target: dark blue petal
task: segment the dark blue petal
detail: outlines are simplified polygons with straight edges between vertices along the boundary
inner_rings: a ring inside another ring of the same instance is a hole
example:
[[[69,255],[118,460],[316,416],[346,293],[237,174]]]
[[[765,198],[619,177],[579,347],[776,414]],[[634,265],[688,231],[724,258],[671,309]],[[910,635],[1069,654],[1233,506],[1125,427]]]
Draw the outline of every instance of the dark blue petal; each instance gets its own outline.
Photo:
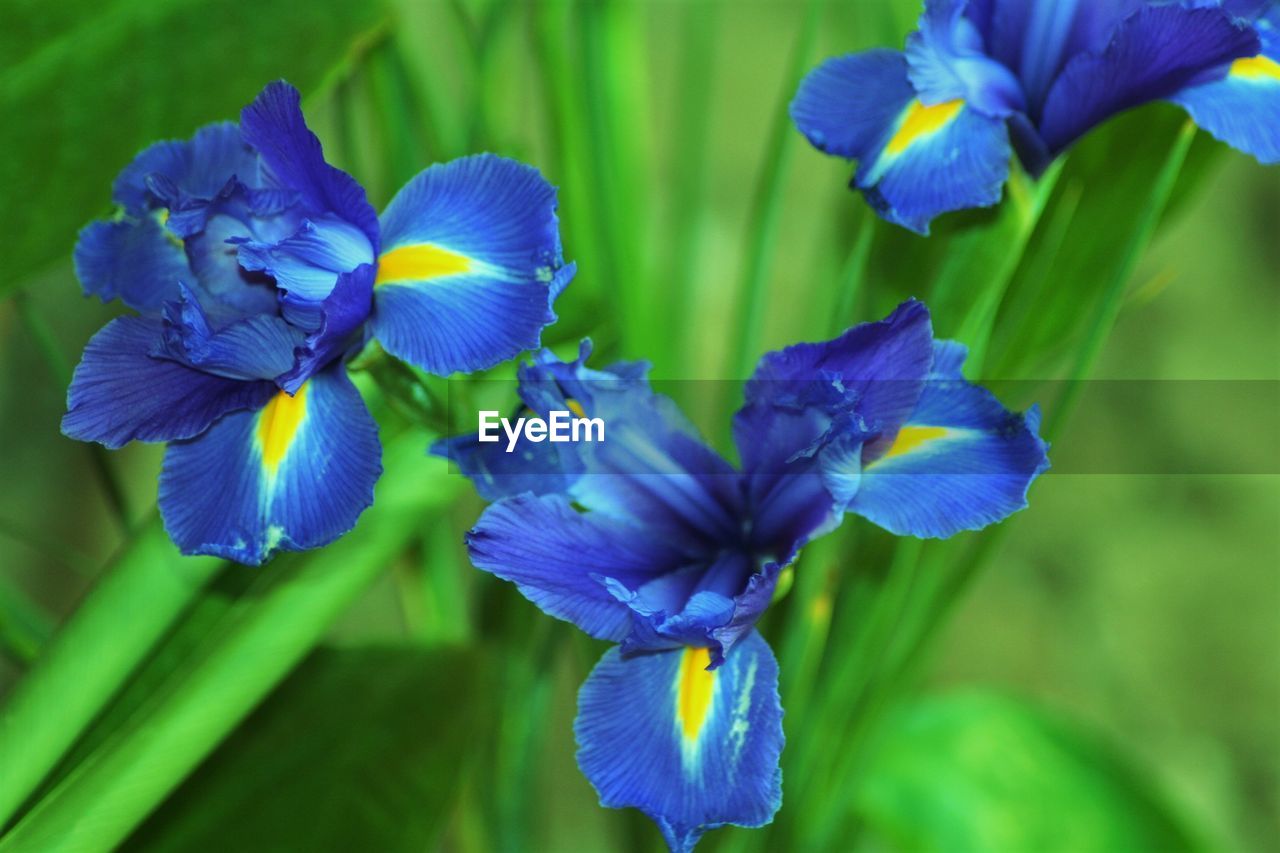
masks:
[[[571,622],[595,637],[620,641],[629,629],[630,611],[605,588],[610,579],[632,587],[639,586],[662,572],[672,570],[682,558],[680,554],[645,528],[595,514],[577,513],[562,495],[525,495],[498,502],[488,507],[466,539],[474,566],[515,583],[523,595],[548,614]]]
[[[963,530],[976,530],[1001,520],[1026,506],[1026,493],[1033,480],[1048,467],[1047,444],[1039,437],[1039,411],[1034,407],[1024,415],[1008,412],[989,391],[965,381],[959,374],[959,344],[947,343],[940,349],[939,368],[926,385],[917,408],[900,431],[884,442],[864,447],[864,467],[859,488],[849,508],[895,534],[934,538],[950,536]]]
[[[856,325],[833,340],[815,343],[800,343],[763,355],[745,390],[747,404],[767,404],[798,408],[821,404],[819,398],[828,390],[834,392],[827,410],[831,415],[846,409],[846,404],[856,406],[856,413],[874,429],[888,429],[903,422],[914,407],[934,360],[930,315],[924,304],[912,299],[901,304],[884,320]],[[749,435],[738,446],[747,470],[753,467],[745,461],[754,454]],[[792,449],[792,454],[804,448],[799,446]]]
[[[860,159],[871,155],[884,141],[900,114],[915,97],[915,92],[908,79],[906,61],[902,53],[885,49],[877,49],[826,60],[804,78],[790,107],[790,114],[797,127],[815,147],[824,152],[850,159]]]
[[[1199,126],[1226,143],[1253,156],[1265,164],[1280,163],[1280,43],[1275,34],[1275,25],[1267,18],[1256,23],[1265,47],[1262,53],[1254,57],[1236,60],[1226,68],[1220,78],[1188,87],[1172,96],[1171,100],[1185,108]],[[1280,18],[1280,8],[1273,13]]]
[[[258,181],[259,167],[257,156],[245,143],[236,124],[225,122],[202,127],[190,141],[164,141],[153,144],[138,154],[116,179],[113,190],[114,199],[136,218],[157,207],[169,207],[183,199],[212,200],[233,177],[251,185]],[[158,187],[165,190],[157,194]]]
[[[296,192],[307,215],[315,217],[331,213],[362,230],[376,255],[379,245],[379,231],[376,213],[368,203],[364,189],[349,175],[325,162],[321,143],[307,127],[300,106],[300,93],[285,81],[277,81],[267,85],[253,103],[241,112],[241,127],[245,141],[254,147],[260,154],[269,185]]]
[[[278,550],[302,550],[324,546],[350,530],[363,510],[373,502],[373,488],[381,469],[377,427],[341,363],[311,378],[293,398],[278,391],[263,408],[227,415],[196,440],[170,443],[160,478],[159,506],[166,528],[184,554],[214,554],[255,566]]]
[[[181,244],[173,239],[150,213],[141,218],[93,222],[80,232],[74,255],[76,273],[86,295],[95,295],[105,302],[118,298],[128,306],[144,314],[157,314],[165,301],[177,298],[179,281],[192,281],[193,275]]]
[[[182,300],[166,303],[163,321],[163,340],[154,347],[151,354],[172,359],[214,375],[243,380],[266,379],[272,380],[292,369],[296,363],[295,351],[303,345],[305,336],[278,316],[262,314],[235,320],[216,329],[191,291],[184,287]]]
[[[134,440],[161,441],[189,438],[203,433],[214,420],[229,412],[262,406],[274,390],[270,382],[243,382],[208,374],[171,360],[156,358],[149,354],[162,341],[162,321],[123,316],[110,322],[89,341],[68,390],[68,410],[62,421],[62,433],[79,440],[96,441],[114,449]]]
[[[705,670],[709,657],[704,649],[687,649],[625,658],[616,648],[607,652],[581,688],[575,725],[579,766],[597,791],[604,807],[637,807],[656,822],[674,853],[688,853],[706,831],[728,824],[758,828],[770,822],[781,803],[780,756],[784,741],[777,685],[777,665],[769,646],[757,632],[751,632],[732,650],[723,666],[711,672]]]
[[[518,451],[506,452],[507,438],[504,433],[496,443],[480,442],[477,435],[462,435],[439,440],[432,445],[430,452],[448,459],[457,466],[461,474],[471,479],[479,495],[486,500],[493,501],[527,492],[537,495],[566,493],[581,471],[573,452],[560,453],[561,446],[550,442],[535,443],[523,442]]]
[[[383,215],[384,251],[379,261],[373,333],[390,353],[438,375],[485,369],[538,345],[541,329],[556,319],[551,305],[573,274],[573,265],[565,266],[561,255],[555,189],[532,167],[492,155],[477,155],[430,167],[414,178],[396,195]]]
[[[910,81],[924,104],[935,104],[960,99],[985,115],[1002,118],[1014,112],[1026,110],[1026,104],[1020,83],[1009,68],[985,55],[982,34],[973,22],[963,15],[966,5],[965,0],[930,0],[920,20],[919,29],[908,38],[906,51]]]
[[[1175,5],[1145,7],[1122,22],[1104,51],[1080,54],[1068,62],[1048,93],[1039,130],[1050,152],[1059,153],[1090,129],[1119,112],[1152,100],[1171,97],[1189,84],[1203,79],[1202,75],[1241,57],[1256,55],[1260,48],[1258,37],[1251,29],[1236,25],[1228,14],[1219,9],[1190,9]]]
[[[361,343],[362,328],[370,313],[375,270],[372,264],[366,264],[339,275],[331,292],[322,302],[316,302],[287,292],[281,299],[282,315],[292,326],[308,331],[304,347],[298,351],[298,362],[294,369],[276,380],[284,390],[293,392],[316,371],[323,368]]]

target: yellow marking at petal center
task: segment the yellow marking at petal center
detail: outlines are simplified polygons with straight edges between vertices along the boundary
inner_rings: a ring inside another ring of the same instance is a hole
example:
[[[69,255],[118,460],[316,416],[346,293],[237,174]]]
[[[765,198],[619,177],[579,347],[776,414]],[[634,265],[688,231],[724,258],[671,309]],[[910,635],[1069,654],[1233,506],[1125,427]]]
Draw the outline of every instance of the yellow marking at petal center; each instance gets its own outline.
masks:
[[[941,427],[919,426],[904,426],[899,431],[892,444],[880,459],[886,459],[911,452],[928,442],[944,437],[948,434],[948,429]]]
[[[964,101],[960,99],[952,100],[929,106],[924,105],[918,99],[912,101],[893,136],[886,147],[886,153],[892,156],[899,155],[917,141],[941,130],[954,119],[964,105]]]
[[[680,666],[676,703],[676,714],[685,738],[696,741],[702,729],[711,706],[715,682],[715,673],[706,669],[710,664],[710,651],[705,648],[686,647],[683,651]]]
[[[570,412],[577,418],[587,418],[584,408],[576,399],[570,398],[566,398],[566,405]]]
[[[256,433],[262,456],[262,464],[273,477],[289,450],[306,415],[306,399],[309,387],[305,382],[293,397],[284,391],[279,391],[268,403],[259,415]]]
[[[1280,82],[1280,63],[1262,55],[1238,59],[1233,62],[1230,68],[1230,75],[1251,80],[1269,80]]]
[[[422,281],[469,272],[472,267],[471,258],[432,244],[416,244],[398,247],[380,256],[374,285],[411,281]]]

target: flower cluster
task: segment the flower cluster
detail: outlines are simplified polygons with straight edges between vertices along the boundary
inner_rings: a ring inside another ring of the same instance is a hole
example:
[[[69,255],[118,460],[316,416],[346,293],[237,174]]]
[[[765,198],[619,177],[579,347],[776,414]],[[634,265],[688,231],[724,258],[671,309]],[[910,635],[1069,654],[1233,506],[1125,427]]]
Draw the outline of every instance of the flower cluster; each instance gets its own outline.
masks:
[[[533,412],[569,409],[607,422],[607,442],[538,447],[515,458],[472,437],[449,439],[435,449],[454,460],[492,503],[467,538],[473,565],[514,583],[538,608],[618,646],[607,652],[581,689],[576,727],[579,764],[606,806],[640,808],[657,823],[674,851],[690,850],[706,830],[725,824],[759,826],[769,822],[780,803],[782,732],[777,663],[754,624],[771,601],[779,575],[804,544],[836,527],[851,511],[897,534],[935,538],[987,526],[1024,507],[1028,486],[1048,465],[1035,408],[1022,416],[1005,410],[989,392],[961,378],[965,347],[932,337],[929,314],[921,303],[910,300],[881,322],[858,326],[829,342],[796,345],[763,357],[732,425],[742,467],[736,468],[705,444],[672,401],[650,390],[644,364],[628,363],[597,370],[586,367],[589,344],[568,364],[545,351],[521,370],[520,397]]]
[[[928,0],[916,31],[908,37],[905,51],[878,49],[829,59],[805,77],[790,109],[796,125],[819,151],[859,161],[853,184],[883,218],[926,235],[932,218],[949,211],[994,205],[1000,200],[1013,151],[1034,177],[1086,132],[1119,112],[1155,99],[1180,104],[1203,129],[1267,164],[1280,161],[1280,5],[1264,0]]]
[[[160,481],[160,508],[167,530],[184,553],[218,555],[257,565],[276,551],[320,547],[348,531],[371,499],[381,468],[377,427],[345,372],[345,361],[372,338],[391,354],[437,375],[486,368],[537,345],[542,327],[556,320],[551,305],[574,273],[561,257],[554,190],[533,168],[487,154],[430,167],[409,182],[378,217],[357,181],[326,162],[319,142],[304,123],[298,91],[279,81],[268,86],[242,113],[241,122],[207,126],[186,142],[160,142],[142,151],[115,181],[116,217],[89,225],[80,235],[74,261],[86,294],[122,302],[139,313],[114,319],[89,342],[71,383],[63,432],[115,448],[133,440],[169,442]]]

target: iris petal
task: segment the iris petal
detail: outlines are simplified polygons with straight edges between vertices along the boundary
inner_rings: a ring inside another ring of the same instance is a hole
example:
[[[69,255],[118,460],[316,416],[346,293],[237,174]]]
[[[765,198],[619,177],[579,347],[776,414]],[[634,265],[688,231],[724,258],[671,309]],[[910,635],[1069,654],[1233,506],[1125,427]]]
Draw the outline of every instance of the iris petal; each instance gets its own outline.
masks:
[[[781,802],[780,756],[784,741],[777,685],[777,663],[760,633],[751,631],[732,650],[721,667],[708,673],[706,650],[696,648],[625,657],[615,648],[606,653],[580,690],[575,726],[579,765],[596,790],[604,807],[637,807],[655,821],[673,852],[689,852],[706,831],[728,824],[757,828],[770,822]]]
[[[144,314],[158,314],[164,302],[178,297],[179,281],[192,281],[193,275],[182,247],[150,213],[137,220],[99,221],[86,226],[80,233],[74,253],[76,272],[86,295],[95,295],[106,303],[118,297],[126,305]]]
[[[227,415],[197,439],[169,444],[160,479],[160,512],[171,537],[186,554],[213,554],[256,566],[278,550],[300,550],[321,547],[349,531],[373,498],[373,487],[381,471],[377,427],[341,363],[313,376],[293,397],[277,391],[263,407]]]
[[[491,155],[477,155],[430,167],[414,178],[394,198],[382,216],[385,249],[380,259],[372,331],[389,353],[437,374],[485,369],[538,345],[542,328],[556,319],[550,305],[572,276],[575,268],[562,264],[554,189],[534,168]]]

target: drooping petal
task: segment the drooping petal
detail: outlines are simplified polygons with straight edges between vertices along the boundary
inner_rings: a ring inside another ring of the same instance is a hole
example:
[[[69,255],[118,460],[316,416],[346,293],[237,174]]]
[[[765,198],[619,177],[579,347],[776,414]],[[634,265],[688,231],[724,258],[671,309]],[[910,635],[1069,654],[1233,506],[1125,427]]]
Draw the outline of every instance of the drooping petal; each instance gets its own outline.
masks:
[[[308,128],[301,110],[299,92],[285,81],[277,81],[267,85],[254,101],[241,112],[241,126],[244,139],[260,153],[267,183],[297,193],[305,213],[311,217],[333,214],[361,230],[376,254],[379,246],[379,229],[376,213],[368,202],[363,187],[349,175],[326,162],[318,139]]]
[[[522,594],[548,614],[573,623],[594,637],[621,641],[630,627],[630,611],[607,590],[606,581],[611,579],[633,588],[679,565],[684,556],[643,527],[593,513],[577,513],[563,495],[523,495],[490,505],[466,539],[473,565],[516,584]]]
[[[989,391],[965,381],[959,371],[961,346],[950,341],[940,345],[938,369],[926,385],[917,409],[898,432],[864,449],[861,483],[848,509],[896,534],[935,538],[988,526],[1025,507],[1027,490],[1034,479],[1048,467],[1047,444],[1039,435],[1039,413],[1035,406],[1023,415],[1007,411]]]
[[[122,316],[110,322],[90,340],[75,371],[67,396],[68,410],[62,421],[62,433],[79,440],[99,442],[113,449],[132,441],[167,441],[200,435],[217,419],[227,413],[261,406],[275,389],[269,382],[245,382],[208,374],[171,360],[150,355],[163,338],[162,321]]]
[[[1146,6],[1121,22],[1105,50],[1079,54],[1068,62],[1048,93],[1039,130],[1050,153],[1059,153],[1090,129],[1121,111],[1152,100],[1169,98],[1204,75],[1239,58],[1257,55],[1261,46],[1253,29],[1236,24],[1228,13],[1218,8],[1185,8],[1177,4]]]
[[[706,831],[728,824],[757,828],[770,822],[781,803],[782,712],[777,689],[777,664],[765,640],[755,631],[746,635],[717,670],[708,671],[709,655],[705,649],[692,648],[625,658],[616,648],[606,653],[580,690],[575,725],[579,766],[597,791],[602,805],[615,808],[636,807],[656,822],[674,853],[690,852]]]
[[[340,362],[314,376],[291,397],[279,391],[262,408],[226,415],[198,439],[169,444],[160,477],[159,506],[167,531],[185,554],[215,554],[251,565],[260,564],[278,550],[302,550],[324,546],[350,530],[373,499],[373,488],[381,469],[377,427]]]
[[[1264,164],[1280,163],[1280,83],[1280,8],[1273,9],[1270,17],[1259,19],[1255,26],[1262,38],[1263,50],[1258,55],[1234,60],[1216,80],[1189,86],[1169,98],[1186,109],[1198,126],[1235,148],[1250,154]]]
[[[74,254],[76,273],[86,295],[95,295],[105,303],[117,298],[140,313],[153,315],[159,312],[164,302],[177,298],[180,281],[192,281],[194,277],[181,243],[174,240],[151,214],[145,214],[139,219],[124,218],[116,221],[103,220],[91,223],[80,232]]]
[[[426,169],[399,191],[382,216],[384,250],[379,259],[373,332],[389,353],[437,374],[485,369],[538,345],[541,329],[556,319],[551,304],[574,273],[573,265],[563,265],[558,230],[555,189],[532,167],[488,154],[467,157]]]
[[[940,214],[959,209],[990,206],[999,201],[1008,170],[1011,149],[1003,120],[983,114],[961,99],[923,104],[909,80],[907,58],[899,52],[878,50],[827,61],[804,80],[792,106],[792,115],[797,125],[818,149],[860,161],[853,183],[882,218],[927,235],[930,221]]]

